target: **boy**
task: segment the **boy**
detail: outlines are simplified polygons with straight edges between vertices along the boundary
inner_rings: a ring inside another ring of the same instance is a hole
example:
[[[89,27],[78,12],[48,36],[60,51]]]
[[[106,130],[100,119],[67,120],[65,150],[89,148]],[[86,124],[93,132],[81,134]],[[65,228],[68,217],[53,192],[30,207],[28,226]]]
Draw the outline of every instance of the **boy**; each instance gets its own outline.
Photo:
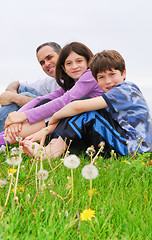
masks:
[[[116,50],[108,50],[97,54],[91,59],[90,68],[94,77],[97,81],[100,87],[104,92],[102,96],[90,99],[74,101],[64,107],[53,115],[49,123],[48,130],[51,133],[59,120],[62,119],[59,123],[54,131],[53,136],[59,136],[56,140],[52,138],[51,145],[51,151],[49,144],[46,148],[47,154],[55,157],[62,154],[70,139],[74,142],[76,141],[83,140],[88,146],[93,145],[97,149],[98,145],[101,141],[105,141],[105,151],[110,151],[113,149],[118,153],[122,155],[133,154],[135,152],[143,153],[152,151],[152,125],[148,107],[146,102],[141,92],[137,86],[130,82],[125,82],[126,75],[125,62],[121,55]],[[32,154],[32,147],[33,143],[25,139],[23,145],[26,152]],[[67,139],[65,144],[64,139]]]

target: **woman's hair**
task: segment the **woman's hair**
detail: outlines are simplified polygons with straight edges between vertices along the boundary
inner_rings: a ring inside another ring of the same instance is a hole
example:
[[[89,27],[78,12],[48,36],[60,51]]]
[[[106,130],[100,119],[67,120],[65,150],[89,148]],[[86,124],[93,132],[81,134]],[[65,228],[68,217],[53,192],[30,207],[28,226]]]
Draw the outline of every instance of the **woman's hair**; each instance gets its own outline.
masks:
[[[120,53],[115,50],[105,50],[101,52],[94,55],[90,62],[90,69],[95,79],[97,79],[97,74],[100,72],[104,72],[108,70],[112,70],[113,69],[118,70],[122,73],[121,74],[124,72],[125,68],[125,62],[123,58]]]
[[[71,89],[74,85],[75,84],[74,79],[73,79],[69,76],[66,73],[63,69],[65,62],[65,61],[69,55],[72,51],[79,55],[84,56],[87,61],[88,65],[91,58],[92,58],[93,54],[90,49],[83,44],[79,42],[73,42],[69,44],[68,44],[61,50],[56,66],[56,80],[60,87],[61,86],[64,90],[68,90]]]

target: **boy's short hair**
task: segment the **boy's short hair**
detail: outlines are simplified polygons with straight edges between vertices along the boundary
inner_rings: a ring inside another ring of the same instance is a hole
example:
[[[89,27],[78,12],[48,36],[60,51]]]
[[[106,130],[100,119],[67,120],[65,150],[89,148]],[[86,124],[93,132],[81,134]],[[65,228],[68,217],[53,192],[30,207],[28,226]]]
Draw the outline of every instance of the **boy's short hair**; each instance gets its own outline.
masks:
[[[101,52],[94,55],[90,62],[90,69],[95,79],[97,79],[97,74],[100,72],[104,72],[108,70],[113,70],[111,69],[119,70],[122,74],[125,69],[125,62],[123,58],[120,54],[120,53],[115,50],[105,50]]]

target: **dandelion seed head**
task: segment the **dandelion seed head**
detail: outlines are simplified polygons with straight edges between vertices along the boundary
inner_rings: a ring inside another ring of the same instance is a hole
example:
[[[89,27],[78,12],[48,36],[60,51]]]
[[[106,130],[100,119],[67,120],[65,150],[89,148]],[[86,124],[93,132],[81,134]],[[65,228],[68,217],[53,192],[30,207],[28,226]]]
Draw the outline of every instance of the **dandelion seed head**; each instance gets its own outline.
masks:
[[[9,165],[15,165],[13,166],[19,165],[22,161],[22,157],[16,156],[15,157],[7,158],[6,161]]]
[[[91,210],[89,207],[89,209],[85,209],[80,215],[81,222],[82,221],[87,221],[87,220],[91,221],[91,218],[94,217],[95,217],[95,210]]]
[[[104,140],[103,142],[102,140],[98,145],[99,147],[103,147],[104,149],[105,144]]]
[[[87,148],[86,153],[88,156],[94,156],[96,152],[93,145],[92,146]]]
[[[10,155],[12,156],[19,155],[19,149],[16,147],[15,147],[11,149],[11,151]]]
[[[64,159],[64,162],[63,162],[66,167],[72,169],[74,169],[78,167],[80,163],[80,159],[74,154],[72,154],[70,155]]]
[[[19,152],[20,154],[23,153],[23,146],[19,146]]]
[[[0,148],[0,152],[6,152],[6,146],[4,145],[3,144]]]
[[[48,171],[42,169],[38,171],[37,175],[38,179],[46,180],[48,177]]]
[[[3,188],[7,183],[7,181],[3,179],[4,180],[0,179],[0,188]]]
[[[84,166],[82,170],[82,176],[86,179],[95,179],[98,175],[98,171],[97,167],[91,164],[87,164],[89,165]]]

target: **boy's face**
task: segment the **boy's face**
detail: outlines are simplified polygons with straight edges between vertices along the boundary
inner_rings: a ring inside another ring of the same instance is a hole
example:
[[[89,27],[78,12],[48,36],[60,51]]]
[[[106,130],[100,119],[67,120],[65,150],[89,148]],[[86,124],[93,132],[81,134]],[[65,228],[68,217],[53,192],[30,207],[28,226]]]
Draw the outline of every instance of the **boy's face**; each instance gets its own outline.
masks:
[[[123,73],[122,74],[119,70],[111,69],[113,70],[108,70],[104,72],[99,72],[97,75],[97,80],[98,84],[103,91],[106,92],[107,92],[114,87],[119,84],[124,82],[126,75],[126,71],[125,69]]]

